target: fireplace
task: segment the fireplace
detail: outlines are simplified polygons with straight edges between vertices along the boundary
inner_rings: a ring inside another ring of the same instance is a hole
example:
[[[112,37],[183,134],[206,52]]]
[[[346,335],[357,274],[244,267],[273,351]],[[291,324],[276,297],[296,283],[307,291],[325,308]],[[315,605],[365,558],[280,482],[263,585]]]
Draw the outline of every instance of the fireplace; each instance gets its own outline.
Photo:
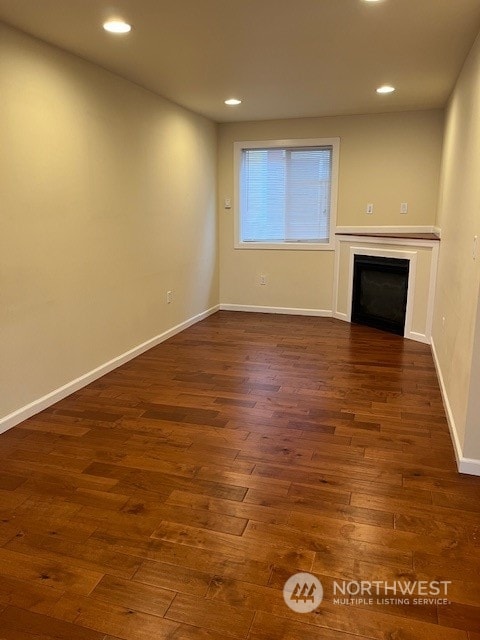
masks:
[[[362,308],[369,305],[359,304],[358,296],[360,284],[357,283],[356,304],[358,316],[352,317],[354,269],[355,258],[360,259],[368,255],[367,262],[385,262],[381,259],[393,259],[390,266],[400,266],[404,274],[399,274],[407,293],[405,318],[397,319],[393,317],[395,330],[406,338],[425,343],[430,343],[439,248],[440,242],[436,240],[411,238],[365,236],[360,232],[350,235],[340,235],[337,229],[335,257],[333,311],[334,318],[348,322],[369,322],[374,319],[377,327],[378,317],[392,321],[389,307],[386,316],[376,310]],[[386,300],[385,290],[380,297],[380,301]],[[371,272],[375,265],[367,264],[368,268]],[[391,331],[391,326],[383,327]],[[386,265],[379,265],[383,270]]]
[[[354,261],[351,321],[391,332],[400,335],[404,335],[406,315],[410,260],[406,259],[392,258],[377,256],[355,254]]]

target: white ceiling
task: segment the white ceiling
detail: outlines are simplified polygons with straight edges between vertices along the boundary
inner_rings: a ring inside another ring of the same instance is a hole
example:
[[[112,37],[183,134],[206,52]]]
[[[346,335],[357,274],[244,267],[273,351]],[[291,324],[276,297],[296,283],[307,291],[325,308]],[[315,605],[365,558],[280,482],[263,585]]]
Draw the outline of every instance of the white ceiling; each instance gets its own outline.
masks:
[[[466,56],[480,27],[480,0],[382,0],[378,2],[359,0],[0,0],[0,19],[46,41],[73,52],[178,103],[219,122],[374,112],[441,107],[446,102]],[[133,24],[134,30],[127,36],[112,36],[102,30],[102,22],[111,17],[122,17]],[[392,83],[398,90],[389,96],[378,96],[374,89],[382,83]],[[222,102],[231,96],[243,98],[243,105],[228,108]]]

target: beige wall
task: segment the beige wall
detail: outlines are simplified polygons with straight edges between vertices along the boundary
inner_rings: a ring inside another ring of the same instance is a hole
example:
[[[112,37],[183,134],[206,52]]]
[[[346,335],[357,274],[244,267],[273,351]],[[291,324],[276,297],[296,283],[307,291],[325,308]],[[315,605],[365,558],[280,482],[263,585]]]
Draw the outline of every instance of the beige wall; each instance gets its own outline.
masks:
[[[219,152],[218,189],[220,244],[220,298],[222,303],[324,310],[332,310],[334,253],[330,251],[268,250],[234,249],[234,213],[223,209],[223,197],[233,197],[233,145],[234,141],[326,137],[341,137],[337,224],[342,226],[417,225],[435,225],[442,141],[443,111],[425,111],[389,114],[296,119],[219,125]],[[406,216],[399,213],[401,202],[409,202],[409,211]],[[363,212],[368,202],[374,203],[374,215],[367,215]],[[261,274],[267,275],[268,284],[262,287],[258,281]]]
[[[478,301],[476,315],[477,320],[472,352],[472,361],[466,421],[464,448],[464,456],[473,460],[480,461],[480,363],[480,295]],[[477,471],[477,475],[480,475],[477,461],[476,465]]]
[[[480,40],[478,38],[466,62],[451,99],[447,113],[438,221],[442,234],[433,335],[434,343],[459,442],[465,456],[480,459],[480,417],[471,413],[467,422],[467,411],[470,393],[478,398],[480,388],[471,386],[472,360],[480,279],[480,249],[475,262],[472,257],[473,237],[480,234]],[[474,370],[472,380],[480,378]]]
[[[0,356],[0,418],[218,302],[218,284],[215,198],[216,160],[216,127],[212,123],[80,59],[0,25]],[[174,290],[174,303],[165,305],[166,289]]]

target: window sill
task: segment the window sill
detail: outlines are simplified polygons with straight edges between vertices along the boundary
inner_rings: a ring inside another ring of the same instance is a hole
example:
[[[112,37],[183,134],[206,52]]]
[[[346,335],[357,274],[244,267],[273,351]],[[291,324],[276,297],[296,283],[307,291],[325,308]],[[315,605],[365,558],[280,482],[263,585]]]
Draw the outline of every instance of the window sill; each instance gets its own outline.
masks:
[[[306,251],[334,251],[335,247],[333,241],[323,243],[290,242],[279,243],[243,242],[235,242],[234,249],[260,250],[273,250]]]

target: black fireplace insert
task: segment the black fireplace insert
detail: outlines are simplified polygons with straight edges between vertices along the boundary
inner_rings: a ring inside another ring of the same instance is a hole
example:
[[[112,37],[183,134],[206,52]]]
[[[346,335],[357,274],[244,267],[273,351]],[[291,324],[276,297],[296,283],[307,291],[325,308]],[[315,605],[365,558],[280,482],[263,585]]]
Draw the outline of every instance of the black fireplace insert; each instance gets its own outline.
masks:
[[[354,260],[353,292],[352,307],[352,322],[365,325],[384,330],[400,335],[404,335],[408,288],[409,260],[405,259],[390,258],[356,254]]]

